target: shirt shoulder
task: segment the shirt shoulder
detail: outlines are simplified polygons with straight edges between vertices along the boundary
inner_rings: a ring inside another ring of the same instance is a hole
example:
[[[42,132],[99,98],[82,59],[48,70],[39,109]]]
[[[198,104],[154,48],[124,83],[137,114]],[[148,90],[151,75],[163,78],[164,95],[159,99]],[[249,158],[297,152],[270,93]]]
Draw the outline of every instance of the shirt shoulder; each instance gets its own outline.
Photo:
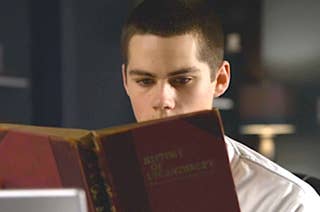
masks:
[[[244,211],[312,211],[316,208],[320,209],[320,197],[314,190],[312,187],[291,173],[265,157],[242,144],[228,137],[225,137],[225,141],[227,146],[231,169],[235,184],[241,208]]]

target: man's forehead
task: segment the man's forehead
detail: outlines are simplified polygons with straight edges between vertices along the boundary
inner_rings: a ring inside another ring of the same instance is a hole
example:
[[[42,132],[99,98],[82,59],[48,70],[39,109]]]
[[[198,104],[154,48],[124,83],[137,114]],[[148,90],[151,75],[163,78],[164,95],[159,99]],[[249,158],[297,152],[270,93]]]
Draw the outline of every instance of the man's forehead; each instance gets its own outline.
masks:
[[[144,72],[146,77],[149,72],[150,73],[156,76],[167,76],[186,73],[195,73],[195,70],[203,70],[207,69],[207,63],[200,61],[198,57],[196,44],[197,44],[195,36],[191,34],[185,34],[173,36],[165,37],[152,34],[138,34],[133,36],[129,44],[127,67],[127,73],[133,70],[132,75],[138,75]]]
[[[169,36],[163,36],[152,34],[137,34],[133,35],[129,41],[128,46],[128,52],[131,53],[136,53],[134,52],[143,48],[148,49],[156,48],[161,49],[175,48],[178,45],[183,46],[196,48],[197,46],[197,38],[194,34],[190,33],[185,34]]]
[[[173,62],[174,63],[183,63],[187,60],[194,59],[197,53],[195,40],[193,36],[188,34],[184,35],[172,36],[168,37],[164,37],[151,34],[144,34],[142,35],[134,35],[129,43],[128,50],[128,63],[146,63],[161,64]]]

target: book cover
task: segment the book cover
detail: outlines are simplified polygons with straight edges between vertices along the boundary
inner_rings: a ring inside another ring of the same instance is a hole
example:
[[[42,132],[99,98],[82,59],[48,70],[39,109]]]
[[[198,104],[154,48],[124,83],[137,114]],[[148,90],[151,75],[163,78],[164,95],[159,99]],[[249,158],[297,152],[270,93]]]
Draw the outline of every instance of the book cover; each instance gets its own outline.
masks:
[[[0,169],[0,179],[5,188],[74,187],[83,188],[86,192],[90,211],[131,211],[147,212],[170,211],[240,211],[228,159],[220,117],[216,110],[199,112],[158,120],[93,131],[13,125],[0,125]]]
[[[182,211],[186,212],[201,211],[240,211],[231,172],[220,119],[216,111],[206,111],[151,123],[143,127],[138,127],[122,132],[109,135],[100,131],[98,142],[100,146],[100,158],[104,158],[101,167],[108,176],[113,195],[113,204],[117,211]]]

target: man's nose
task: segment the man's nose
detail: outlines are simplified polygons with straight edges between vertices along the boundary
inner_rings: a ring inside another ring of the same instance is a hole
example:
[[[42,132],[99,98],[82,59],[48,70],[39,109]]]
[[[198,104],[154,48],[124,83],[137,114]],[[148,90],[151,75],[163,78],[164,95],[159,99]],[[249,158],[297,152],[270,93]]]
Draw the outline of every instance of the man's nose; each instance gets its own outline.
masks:
[[[153,105],[153,109],[156,110],[171,110],[175,108],[175,88],[172,86],[167,82],[166,82],[158,85],[155,91],[156,92],[154,101]]]

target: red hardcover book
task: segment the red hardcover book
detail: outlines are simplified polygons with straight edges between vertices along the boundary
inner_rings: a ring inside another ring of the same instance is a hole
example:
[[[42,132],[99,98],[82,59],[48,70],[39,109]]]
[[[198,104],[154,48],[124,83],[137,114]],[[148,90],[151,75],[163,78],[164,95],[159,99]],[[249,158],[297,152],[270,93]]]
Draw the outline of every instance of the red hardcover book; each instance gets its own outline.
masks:
[[[214,110],[177,116],[165,119],[93,131],[48,128],[25,126],[5,125],[0,135],[0,179],[5,188],[79,187],[84,189],[87,195],[90,211],[146,212],[171,211],[179,212],[208,211],[240,211],[231,172],[223,134],[222,126],[218,112]]]

